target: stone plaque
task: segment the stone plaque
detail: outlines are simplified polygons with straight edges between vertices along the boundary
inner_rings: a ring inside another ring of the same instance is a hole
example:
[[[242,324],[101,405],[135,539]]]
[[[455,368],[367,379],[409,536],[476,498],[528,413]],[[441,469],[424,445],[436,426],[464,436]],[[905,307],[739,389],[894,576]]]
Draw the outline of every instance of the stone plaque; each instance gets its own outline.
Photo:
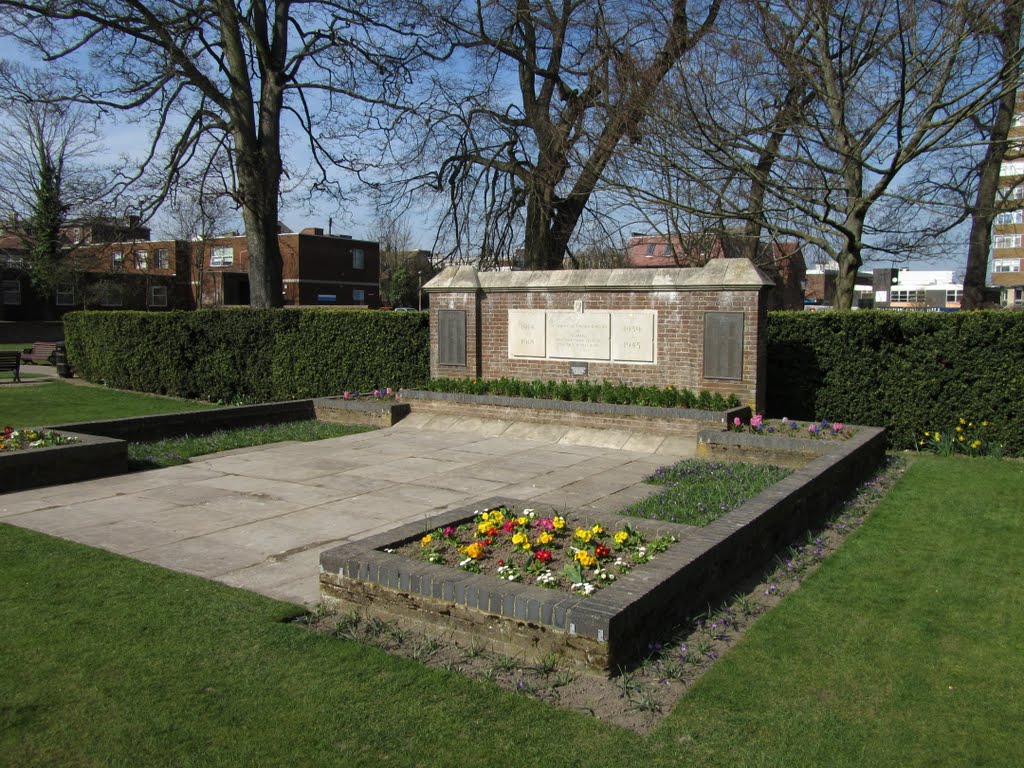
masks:
[[[611,333],[612,359],[616,361],[654,363],[656,311],[648,312],[614,312],[611,316]]]
[[[537,357],[542,358],[546,356],[546,345],[545,332],[546,326],[544,310],[508,310],[508,357]]]
[[[547,313],[547,331],[546,338],[548,357],[554,358],[600,360],[610,360],[610,312],[592,312],[552,311]]]
[[[575,361],[569,363],[569,375],[573,377],[584,377],[588,376],[589,366],[588,362],[584,361]]]
[[[440,365],[461,366],[466,366],[466,322],[464,310],[438,310],[438,361]]]
[[[742,379],[743,363],[744,314],[740,312],[706,312],[704,316],[704,378]]]

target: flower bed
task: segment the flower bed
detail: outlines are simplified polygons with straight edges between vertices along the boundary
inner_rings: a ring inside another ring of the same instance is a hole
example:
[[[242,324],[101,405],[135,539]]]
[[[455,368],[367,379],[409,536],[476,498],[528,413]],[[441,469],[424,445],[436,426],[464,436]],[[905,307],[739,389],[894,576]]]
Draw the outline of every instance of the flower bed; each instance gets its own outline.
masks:
[[[62,430],[50,438],[39,438],[29,442],[30,448],[5,449],[0,452],[0,492],[8,492],[55,484],[72,482],[127,472],[127,443],[121,440],[76,433]],[[41,430],[20,430],[23,434],[30,432],[40,435],[45,433]]]
[[[16,429],[7,425],[0,436],[0,451],[12,451],[69,444],[80,441],[78,437],[48,430],[39,430],[28,428]]]
[[[599,523],[574,514],[541,516],[531,507],[518,512],[503,506],[478,513],[470,522],[434,528],[419,539],[396,549],[386,548],[386,552],[423,559],[430,563],[455,567],[474,573],[485,573],[506,581],[524,583],[588,596],[665,551],[677,539],[672,534],[650,538],[627,522],[612,533]]]
[[[766,420],[761,414],[755,414],[745,423],[740,417],[735,417],[726,425],[729,432],[747,433],[766,436],[771,435],[794,438],[847,440],[856,433],[856,429],[841,422],[831,422],[826,419],[812,422],[803,422],[785,417],[779,420]]]

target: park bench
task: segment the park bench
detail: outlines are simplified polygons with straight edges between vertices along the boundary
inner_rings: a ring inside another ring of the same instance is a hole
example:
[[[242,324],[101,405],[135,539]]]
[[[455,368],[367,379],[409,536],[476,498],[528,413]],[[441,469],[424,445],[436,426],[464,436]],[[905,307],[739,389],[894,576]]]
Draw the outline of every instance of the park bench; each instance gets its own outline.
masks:
[[[13,371],[15,382],[20,382],[20,371],[21,353],[17,351],[0,351],[0,372]]]
[[[35,342],[30,349],[25,349],[21,355],[23,362],[30,362],[38,364],[43,363],[54,363],[53,359],[56,349],[56,342]]]

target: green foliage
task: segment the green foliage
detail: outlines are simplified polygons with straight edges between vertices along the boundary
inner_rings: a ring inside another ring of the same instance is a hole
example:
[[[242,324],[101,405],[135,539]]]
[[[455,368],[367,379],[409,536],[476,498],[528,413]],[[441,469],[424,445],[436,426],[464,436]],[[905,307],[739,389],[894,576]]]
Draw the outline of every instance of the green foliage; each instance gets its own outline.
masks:
[[[39,161],[36,197],[29,225],[30,243],[29,261],[31,282],[41,293],[48,294],[53,292],[62,276],[60,231],[67,209],[61,198],[61,183],[60,172],[45,152],[39,156]]]
[[[961,419],[989,423],[988,440],[1002,446],[1008,456],[1024,454],[1024,433],[1017,426],[1024,395],[1024,313],[989,311],[949,313],[901,313],[878,311],[813,313],[789,312],[770,313],[768,323],[768,414],[810,420],[825,418],[856,424],[886,426],[893,447],[914,449],[925,431],[956,423]]]
[[[416,273],[403,264],[399,264],[391,270],[389,279],[382,286],[382,298],[387,305],[394,307],[418,307],[418,279]]]
[[[217,431],[203,436],[185,436],[144,443],[130,443],[128,447],[129,464],[134,469],[148,469],[184,464],[192,457],[241,448],[286,441],[300,441],[305,442],[349,435],[369,431],[370,427],[322,422],[314,420],[307,420],[247,428]]]
[[[619,513],[628,516],[667,521],[697,526],[704,526],[724,515],[791,474],[791,470],[769,465],[711,462],[690,458],[671,466],[662,467],[646,479],[649,483],[664,486],[664,491],[639,501]]]
[[[342,391],[420,385],[427,379],[430,366],[426,314],[318,309],[217,308],[185,312],[76,312],[65,315],[65,332],[69,358],[77,376],[119,388],[235,403],[296,399],[337,394]]]
[[[678,389],[674,387],[636,386],[605,381],[595,382],[580,380],[572,382],[538,381],[526,381],[506,377],[490,380],[434,378],[422,387],[428,391],[559,400],[579,402],[591,402],[673,408],[689,408],[713,411],[722,411],[741,406],[739,399],[731,394],[727,396],[703,390],[696,394],[686,388]]]

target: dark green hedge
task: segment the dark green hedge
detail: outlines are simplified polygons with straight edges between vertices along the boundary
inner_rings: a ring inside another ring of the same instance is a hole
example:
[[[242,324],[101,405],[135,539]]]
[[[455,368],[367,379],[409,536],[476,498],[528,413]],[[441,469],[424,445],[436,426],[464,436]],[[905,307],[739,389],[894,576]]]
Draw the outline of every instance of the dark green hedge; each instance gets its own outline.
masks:
[[[259,402],[331,395],[344,391],[420,386],[429,378],[428,317],[426,313],[307,309],[270,309],[232,308],[177,312],[87,311],[70,313],[64,317],[68,356],[77,376],[119,388],[224,402]]]
[[[861,311],[816,313],[794,312],[770,313],[768,323],[768,415],[810,420],[824,418],[852,423],[888,427],[893,447],[913,448],[926,430],[950,430],[961,417],[974,422],[988,421],[988,438],[1004,445],[1007,455],[1024,455],[1024,313],[999,311],[942,313]]]
[[[635,386],[619,383],[615,384],[607,381],[593,382],[582,380],[571,382],[539,381],[527,381],[504,377],[492,380],[435,378],[429,381],[424,387],[427,391],[547,399],[568,401],[634,405],[671,408],[693,408],[712,411],[724,411],[742,405],[736,395],[725,396],[705,390],[695,393],[687,389],[661,388],[654,386]]]

